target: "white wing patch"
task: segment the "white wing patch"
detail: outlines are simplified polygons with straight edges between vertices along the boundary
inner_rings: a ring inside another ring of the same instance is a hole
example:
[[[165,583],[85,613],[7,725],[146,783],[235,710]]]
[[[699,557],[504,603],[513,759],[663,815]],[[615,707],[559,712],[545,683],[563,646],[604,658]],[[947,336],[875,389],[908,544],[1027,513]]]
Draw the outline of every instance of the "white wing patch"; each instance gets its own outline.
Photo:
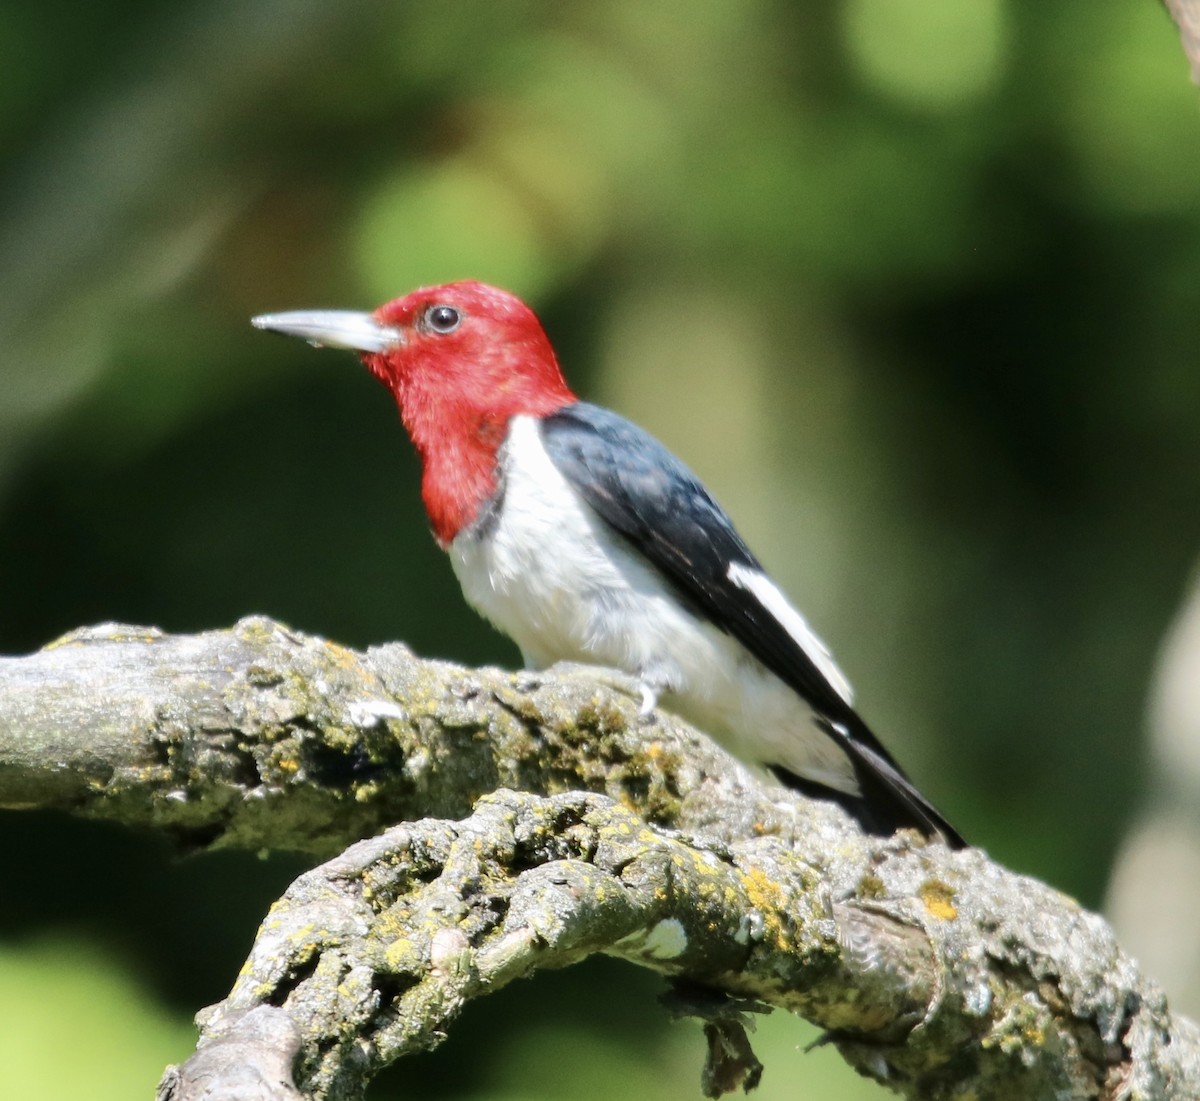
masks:
[[[847,704],[853,704],[853,690],[847,679],[835,662],[828,648],[812,630],[802,615],[796,610],[773,582],[761,572],[736,562],[730,565],[726,575],[730,582],[754,596],[762,605],[786,630]]]

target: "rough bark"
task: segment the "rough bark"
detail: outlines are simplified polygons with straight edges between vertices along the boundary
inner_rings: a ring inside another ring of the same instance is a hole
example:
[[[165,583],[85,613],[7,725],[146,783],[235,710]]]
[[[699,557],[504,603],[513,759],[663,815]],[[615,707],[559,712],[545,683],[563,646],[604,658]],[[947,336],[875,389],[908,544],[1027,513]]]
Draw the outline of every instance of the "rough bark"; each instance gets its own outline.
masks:
[[[335,858],[300,877],[272,909],[227,1000],[202,1013],[198,1052],[162,1079],[161,1098],[354,1098],[383,1063],[442,1041],[462,1005],[519,977],[605,951],[659,971],[677,983],[674,1006],[706,1020],[708,1092],[753,1085],[758,1069],[741,1024],[743,1013],[774,1007],[797,1012],[825,1028],[852,1066],[913,1098],[1161,1098],[1200,1096],[1200,1033],[1190,1021],[1171,1014],[1160,991],[1121,950],[1106,922],[1052,889],[999,867],[978,850],[955,853],[906,833],[887,840],[865,838],[837,808],[800,799],[747,773],[707,741],[666,715],[639,720],[637,698],[620,679],[573,667],[520,675],[423,661],[396,644],[359,653],[252,618],[227,631],[184,637],[113,625],[77,632],[26,658],[0,659],[0,805],[50,807],[168,831],[187,846],[283,847]]]

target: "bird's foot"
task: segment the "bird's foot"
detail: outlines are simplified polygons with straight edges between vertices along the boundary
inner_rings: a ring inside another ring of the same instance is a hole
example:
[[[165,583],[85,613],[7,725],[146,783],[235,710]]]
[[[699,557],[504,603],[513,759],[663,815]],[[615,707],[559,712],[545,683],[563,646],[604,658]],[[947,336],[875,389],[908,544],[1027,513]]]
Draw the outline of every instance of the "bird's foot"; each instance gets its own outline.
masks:
[[[637,717],[641,720],[648,720],[657,706],[659,690],[656,686],[642,681],[639,685],[640,697],[640,704]]]

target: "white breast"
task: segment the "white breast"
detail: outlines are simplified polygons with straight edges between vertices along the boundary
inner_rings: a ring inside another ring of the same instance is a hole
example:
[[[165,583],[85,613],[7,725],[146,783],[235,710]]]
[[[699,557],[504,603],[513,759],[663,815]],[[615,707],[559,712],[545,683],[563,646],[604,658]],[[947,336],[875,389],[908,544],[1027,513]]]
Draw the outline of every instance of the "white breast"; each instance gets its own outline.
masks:
[[[528,667],[540,668],[565,659],[621,669],[662,694],[664,704],[697,724],[746,761],[782,764],[799,774],[848,792],[858,790],[848,760],[814,724],[808,705],[727,634],[693,616],[635,554],[574,491],[543,448],[535,420],[524,416],[514,418],[501,456],[503,498],[494,516],[460,534],[449,547],[452,564],[468,602],[518,643]]]

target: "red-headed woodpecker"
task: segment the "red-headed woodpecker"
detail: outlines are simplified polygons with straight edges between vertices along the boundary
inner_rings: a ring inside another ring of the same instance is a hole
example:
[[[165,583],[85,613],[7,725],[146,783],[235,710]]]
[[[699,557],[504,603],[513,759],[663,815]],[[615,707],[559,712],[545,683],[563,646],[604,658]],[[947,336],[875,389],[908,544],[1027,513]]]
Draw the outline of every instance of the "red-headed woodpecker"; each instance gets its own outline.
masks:
[[[553,348],[533,312],[513,295],[475,281],[415,290],[373,312],[301,311],[256,317],[255,326],[358,352],[365,365],[392,391],[423,466],[422,495],[436,538],[449,555],[468,602],[516,642],[531,669],[566,660],[611,667],[637,678],[645,713],[659,701],[709,732],[744,760],[765,767],[790,786],[840,802],[870,831],[886,833],[907,825],[959,847],[964,840],[912,784],[853,708],[849,684],[818,637],[765,572],[723,511],[687,467],[646,432],[614,413],[579,400],[564,382]]]

